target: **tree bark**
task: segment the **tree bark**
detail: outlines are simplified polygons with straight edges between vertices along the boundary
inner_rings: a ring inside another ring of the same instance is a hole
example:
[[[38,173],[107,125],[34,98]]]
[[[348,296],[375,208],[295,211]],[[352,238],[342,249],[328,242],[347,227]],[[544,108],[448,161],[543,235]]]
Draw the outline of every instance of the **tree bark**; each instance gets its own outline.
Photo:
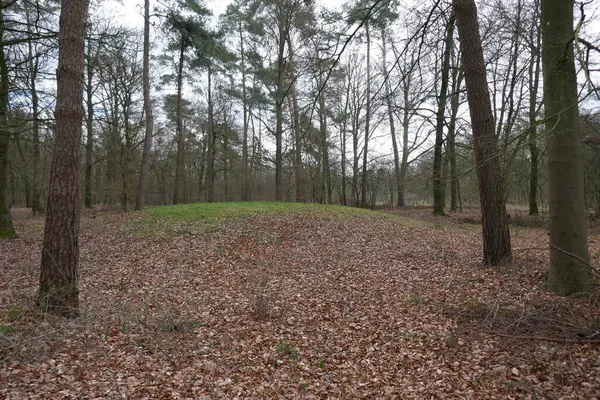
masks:
[[[487,81],[476,7],[474,0],[453,0],[453,8],[456,16],[462,57],[462,63],[466,85],[474,141],[482,216],[483,244],[483,263],[492,266],[512,260],[509,229],[504,198],[504,185],[494,129],[494,121]]]
[[[154,121],[150,95],[149,57],[150,35],[150,11],[149,0],[144,0],[144,33],[143,56],[143,92],[144,112],[146,117],[145,122],[145,134],[142,154],[141,167],[136,198],[135,210],[141,210],[145,207],[150,165],[150,155],[152,144]]]
[[[577,76],[575,68],[573,42],[573,0],[541,0],[543,54],[544,100],[546,120],[549,184],[548,189],[550,242],[551,246],[547,285],[548,290],[559,295],[565,296],[590,290],[594,284],[590,268],[586,265],[589,261],[582,158],[582,151],[580,142],[577,85]]]
[[[433,178],[433,201],[434,205],[433,214],[442,216],[445,215],[444,210],[444,184],[442,176],[442,154],[444,137],[443,133],[449,78],[451,49],[453,45],[453,37],[455,18],[453,13],[449,18],[446,28],[446,35],[444,43],[444,49],[442,65],[442,71],[440,91],[436,116],[436,133],[434,153]]]
[[[79,223],[79,178],[81,153],[80,144],[82,131],[83,109],[84,37],[88,11],[88,0],[63,0],[59,25],[59,56],[57,73],[56,134],[47,207],[47,212],[43,243],[38,301],[42,308],[50,312],[70,317],[78,315],[79,304],[78,275],[79,247],[78,243]]]

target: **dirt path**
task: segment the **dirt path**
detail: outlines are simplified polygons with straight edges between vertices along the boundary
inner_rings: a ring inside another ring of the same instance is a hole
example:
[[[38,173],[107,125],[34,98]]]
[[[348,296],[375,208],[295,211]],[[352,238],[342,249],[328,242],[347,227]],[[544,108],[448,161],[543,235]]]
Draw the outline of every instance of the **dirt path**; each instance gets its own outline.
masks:
[[[519,250],[515,264],[494,270],[480,268],[480,227],[470,224],[424,222],[408,227],[386,217],[330,219],[312,216],[268,216],[225,222],[218,231],[200,235],[184,234],[172,237],[132,236],[129,221],[136,216],[112,213],[86,214],[82,220],[81,289],[83,316],[77,321],[41,318],[28,308],[37,283],[42,221],[16,213],[20,237],[0,244],[0,397],[15,398],[226,398],[389,398],[415,399],[572,398],[591,399],[600,397],[600,347],[592,343],[568,343],[600,320],[599,301],[558,299],[543,293],[546,234],[542,229],[514,228],[512,245]],[[556,341],[517,339],[503,336],[533,336],[551,335]],[[598,254],[595,236],[592,240],[593,254]]]

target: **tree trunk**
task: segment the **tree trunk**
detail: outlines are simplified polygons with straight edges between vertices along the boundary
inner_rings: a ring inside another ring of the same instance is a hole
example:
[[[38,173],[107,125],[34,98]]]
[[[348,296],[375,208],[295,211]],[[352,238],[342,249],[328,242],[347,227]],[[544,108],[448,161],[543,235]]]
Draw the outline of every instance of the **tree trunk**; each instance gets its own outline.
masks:
[[[79,247],[78,242],[79,220],[79,195],[80,145],[82,131],[83,107],[84,40],[88,9],[88,0],[63,0],[60,19],[59,50],[59,57],[57,73],[56,134],[47,207],[47,213],[42,252],[39,294],[38,301],[44,310],[69,317],[77,316],[79,307],[78,272]]]
[[[303,202],[304,198],[302,176],[302,128],[300,124],[300,113],[297,96],[297,89],[294,77],[295,69],[294,54],[290,36],[287,40],[288,45],[290,69],[292,72],[292,78],[293,80],[290,88],[292,121],[294,136],[294,141],[295,145],[294,150],[294,177],[296,193],[295,196],[297,202]]]
[[[92,39],[88,37],[88,52],[86,66],[86,150],[85,161],[84,184],[84,203],[86,208],[92,208],[92,179],[93,157],[94,140],[93,133],[93,120],[94,116],[93,103],[93,75],[94,71],[93,64],[93,57],[91,53],[91,47]]]
[[[42,184],[40,178],[40,149],[39,100],[37,88],[37,83],[39,68],[39,57],[33,47],[33,34],[29,34],[28,49],[30,76],[30,85],[32,108],[32,177],[31,181],[32,191],[31,206],[33,214],[44,212],[41,202],[41,192]],[[27,19],[28,25],[32,24],[29,12],[27,9]]]
[[[321,192],[320,196],[325,203],[331,203],[332,188],[331,187],[331,177],[329,167],[329,158],[327,128],[327,118],[325,100],[325,83],[322,76],[323,72],[319,70],[318,87],[320,88],[319,103],[319,123],[320,143],[322,159],[322,178],[320,184]]]
[[[410,91],[410,77],[403,77],[403,94],[404,108],[402,124],[403,129],[402,144],[402,157],[400,167],[400,181],[398,193],[398,203],[399,207],[405,207],[405,194],[406,178],[408,170],[409,140],[410,117],[408,108]]]
[[[249,115],[247,94],[246,85],[246,72],[245,61],[244,38],[241,17],[238,24],[240,43],[242,82],[242,94],[243,116],[243,130],[242,153],[242,201],[250,201],[249,179],[249,175],[250,167],[249,169],[248,134],[248,121]]]
[[[548,290],[559,295],[565,296],[590,290],[593,284],[590,268],[586,265],[589,261],[584,193],[582,154],[579,132],[577,81],[574,59],[573,44],[573,0],[541,0],[543,51],[544,100],[546,119],[549,185],[548,189],[549,205],[549,225],[551,250],[547,286]]]
[[[285,30],[280,23],[278,27],[279,35],[278,42],[277,69],[277,73],[275,95],[275,105],[276,125],[275,138],[276,143],[275,166],[275,201],[283,201],[283,112],[283,107],[285,94],[284,87],[285,51],[285,47],[287,35]]]
[[[537,145],[537,130],[536,121],[538,112],[537,101],[539,86],[540,71],[541,51],[541,30],[539,24],[539,0],[536,0],[534,4],[535,9],[529,38],[532,47],[528,70],[529,74],[529,145],[531,160],[531,164],[529,188],[529,215],[538,215],[538,202],[537,200],[539,151]]]
[[[473,132],[482,217],[483,243],[483,264],[494,266],[512,259],[509,229],[504,198],[504,185],[497,146],[497,140],[494,130],[494,121],[487,81],[476,7],[474,0],[453,0],[453,8],[456,16],[462,56],[462,63],[467,90],[467,95]]]
[[[371,48],[370,35],[369,22],[365,20],[365,26],[367,45],[367,73],[366,104],[365,136],[364,142],[363,159],[362,172],[361,193],[360,208],[367,208],[367,183],[368,161],[368,144],[370,131],[371,103],[371,63],[370,52]]]
[[[173,204],[178,204],[183,202],[182,190],[180,186],[184,185],[185,175],[185,138],[183,130],[182,111],[182,96],[183,74],[185,51],[185,39],[182,34],[180,45],[180,50],[177,77],[177,95],[176,118],[176,140],[177,144],[176,165],[176,170],[174,186],[174,191]]]
[[[11,199],[8,175],[9,170],[8,161],[9,144],[10,130],[8,126],[8,106],[10,85],[9,74],[4,46],[0,46],[0,239],[15,237],[15,232],[13,226],[11,212]],[[0,42],[4,40],[4,9],[0,7]]]
[[[149,0],[144,0],[144,33],[143,56],[143,90],[144,112],[146,117],[145,122],[145,134],[142,155],[141,165],[136,200],[135,210],[141,210],[145,207],[150,165],[150,155],[152,143],[154,121],[150,95],[149,58],[149,50],[150,42],[149,38],[150,24],[150,11]]]
[[[397,206],[401,208],[401,197],[403,197],[401,183],[400,159],[396,135],[395,123],[393,109],[391,89],[389,78],[389,72],[387,71],[386,48],[386,32],[383,28],[381,33],[382,37],[382,63],[385,82],[385,91],[387,107],[393,151],[394,163],[394,175],[396,183],[397,195]]]
[[[215,202],[215,170],[216,140],[215,126],[214,117],[212,95],[212,70],[209,66],[208,71],[208,121],[209,119],[208,130],[207,155],[207,175],[206,179],[207,193],[207,202]]]
[[[443,133],[448,87],[450,67],[450,56],[453,44],[453,37],[455,17],[452,13],[449,19],[446,28],[446,35],[444,43],[444,49],[442,65],[442,71],[440,92],[438,100],[438,107],[436,117],[436,133],[434,153],[433,176],[433,199],[434,207],[433,211],[434,215],[444,215],[444,192],[442,174],[442,165]]]
[[[451,115],[448,129],[447,148],[450,165],[450,187],[451,191],[450,206],[450,211],[457,211],[458,207],[458,176],[456,154],[456,124],[459,107],[460,91],[463,77],[462,72],[457,69],[455,73],[453,73],[453,91],[451,99]]]

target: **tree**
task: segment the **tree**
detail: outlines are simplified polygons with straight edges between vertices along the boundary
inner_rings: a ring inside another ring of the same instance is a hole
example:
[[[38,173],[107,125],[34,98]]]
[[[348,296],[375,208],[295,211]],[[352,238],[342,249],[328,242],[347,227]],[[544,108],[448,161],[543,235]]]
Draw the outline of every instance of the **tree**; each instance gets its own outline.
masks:
[[[146,199],[146,194],[149,177],[150,161],[150,153],[152,145],[152,139],[154,123],[150,94],[149,52],[150,40],[149,34],[150,28],[150,11],[149,0],[144,0],[144,33],[143,56],[143,93],[145,120],[145,134],[142,154],[141,167],[136,198],[135,210],[140,210],[144,208]]]
[[[0,1],[0,103],[0,238],[10,238],[15,236],[15,232],[12,224],[10,191],[8,177],[9,168],[8,165],[8,159],[10,130],[8,124],[8,110],[10,83],[9,78],[9,71],[4,43],[5,23],[4,19],[6,6]]]
[[[452,51],[455,16],[452,14],[449,18],[446,27],[446,33],[442,63],[440,91],[438,101],[438,109],[436,115],[436,132],[434,154],[433,177],[433,187],[434,215],[444,215],[444,195],[442,175],[442,151],[444,139],[443,136],[443,131],[445,119],[445,114],[448,91],[449,76],[450,70],[450,56]]]
[[[78,240],[79,226],[79,196],[80,144],[82,131],[83,107],[84,36],[89,4],[87,0],[63,0],[60,17],[59,54],[57,74],[56,135],[47,205],[47,212],[43,243],[38,303],[47,311],[66,316],[77,316],[79,307],[78,274],[79,248]]]
[[[178,204],[186,201],[186,190],[184,186],[185,176],[185,139],[182,116],[184,67],[187,59],[186,55],[189,49],[193,48],[196,43],[198,36],[203,33],[203,18],[212,14],[209,10],[196,0],[178,0],[179,11],[169,10],[167,17],[167,28],[175,34],[175,38],[169,46],[169,49],[178,52],[178,58],[176,64],[177,107],[176,112],[176,139],[177,147],[173,203]]]
[[[573,42],[573,0],[541,0],[541,9],[543,53],[542,57],[547,141],[549,184],[548,189],[550,245],[550,265],[548,271],[547,287],[549,291],[564,296],[587,291],[592,288],[593,281],[590,269],[588,265],[589,259],[585,210],[582,152],[579,134],[579,122],[577,84],[577,76],[575,68]]]
[[[477,16],[477,10],[474,0],[453,0],[453,8],[456,16],[464,74],[473,133],[482,218],[483,242],[483,263],[493,266],[512,259],[509,230],[504,199],[504,185],[497,146],[497,139],[494,133],[494,122],[485,70],[485,66]]]

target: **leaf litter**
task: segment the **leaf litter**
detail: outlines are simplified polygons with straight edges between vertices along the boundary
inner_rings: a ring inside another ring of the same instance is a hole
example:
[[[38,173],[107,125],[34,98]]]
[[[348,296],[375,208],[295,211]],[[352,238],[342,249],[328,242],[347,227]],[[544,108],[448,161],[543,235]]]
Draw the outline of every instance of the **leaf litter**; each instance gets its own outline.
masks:
[[[281,213],[225,220],[206,233],[175,227],[171,236],[130,235],[139,214],[85,213],[82,218],[80,282],[82,317],[71,321],[38,314],[32,305],[37,283],[43,220],[17,210],[20,237],[0,243],[0,397],[11,399],[125,398],[129,399],[298,398],[506,399],[592,399],[600,397],[600,348],[593,335],[600,326],[600,308],[597,296],[562,299],[543,292],[544,272],[547,261],[547,235],[543,229],[512,227],[513,243],[515,250],[515,263],[494,269],[480,268],[480,228],[454,217],[433,219],[414,209],[402,213],[425,222],[407,224],[379,215],[328,219],[326,214]],[[590,252],[598,262],[598,235],[590,236]]]

